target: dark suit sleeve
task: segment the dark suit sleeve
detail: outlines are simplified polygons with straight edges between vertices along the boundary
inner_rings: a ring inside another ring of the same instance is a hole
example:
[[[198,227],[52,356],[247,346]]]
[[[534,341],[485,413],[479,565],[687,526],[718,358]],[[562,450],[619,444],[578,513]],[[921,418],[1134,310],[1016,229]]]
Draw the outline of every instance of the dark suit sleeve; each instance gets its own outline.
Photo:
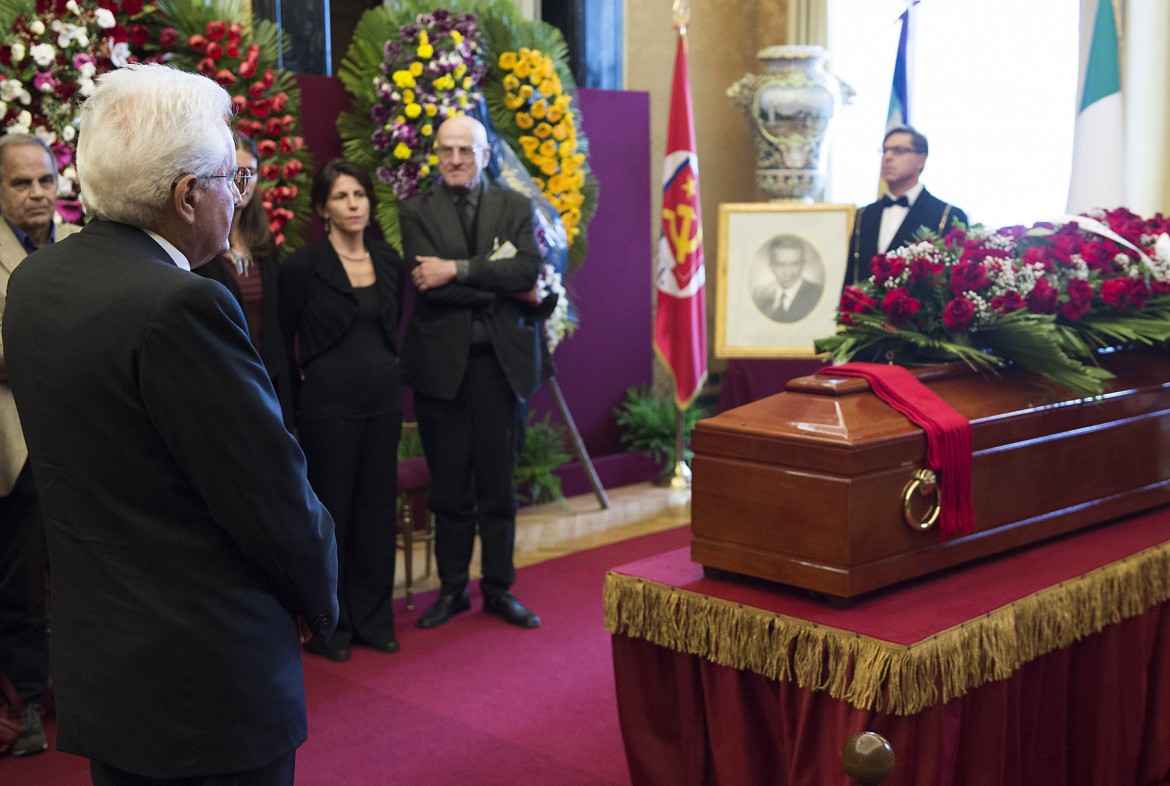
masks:
[[[280,267],[277,280],[279,325],[283,340],[289,377],[290,405],[295,414],[301,383],[301,369],[296,349],[297,332],[308,297],[308,284],[309,270],[307,249],[302,249],[295,253]]]
[[[417,199],[403,204],[400,210],[399,218],[404,250],[404,258],[408,269],[417,265],[417,257],[422,256],[434,256],[442,258],[447,257],[435,244],[418,210]],[[447,285],[423,292],[415,291],[415,296],[432,304],[459,307],[486,308],[494,304],[495,298],[493,293],[458,282],[452,282]]]
[[[289,609],[305,618],[317,632],[327,632],[336,624],[336,547],[332,519],[309,486],[303,453],[284,427],[268,374],[250,342],[242,311],[224,288],[195,277],[165,295],[148,325],[142,346],[139,375],[144,404],[170,451],[207,504],[214,520],[226,531],[247,558],[263,572]]]

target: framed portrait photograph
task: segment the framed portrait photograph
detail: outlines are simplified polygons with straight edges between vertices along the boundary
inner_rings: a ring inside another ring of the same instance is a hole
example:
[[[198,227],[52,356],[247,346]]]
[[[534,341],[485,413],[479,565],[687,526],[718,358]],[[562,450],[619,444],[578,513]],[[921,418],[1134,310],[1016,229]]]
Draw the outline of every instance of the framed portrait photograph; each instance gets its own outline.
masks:
[[[847,269],[848,243],[855,211],[854,205],[763,202],[721,204],[719,211],[718,288],[715,312],[715,356],[723,358],[792,358],[816,356],[813,342],[836,332],[836,312]]]

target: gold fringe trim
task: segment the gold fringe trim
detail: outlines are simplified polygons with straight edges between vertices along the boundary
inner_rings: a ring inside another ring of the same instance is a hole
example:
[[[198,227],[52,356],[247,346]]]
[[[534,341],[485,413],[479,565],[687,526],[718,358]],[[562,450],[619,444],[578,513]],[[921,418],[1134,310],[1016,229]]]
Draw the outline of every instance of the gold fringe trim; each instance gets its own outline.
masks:
[[[829,694],[860,709],[904,715],[956,698],[985,683],[1006,679],[1025,663],[1170,600],[1170,541],[1043,590],[907,647],[614,572],[607,572],[604,593],[605,626],[608,632],[637,638],[722,665]]]

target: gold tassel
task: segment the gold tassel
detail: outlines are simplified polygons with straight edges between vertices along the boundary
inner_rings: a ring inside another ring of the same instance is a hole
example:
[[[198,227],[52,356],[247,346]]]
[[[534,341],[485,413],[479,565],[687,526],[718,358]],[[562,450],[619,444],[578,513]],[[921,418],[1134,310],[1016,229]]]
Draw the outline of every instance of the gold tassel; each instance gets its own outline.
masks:
[[[666,648],[705,658],[714,663],[826,693],[859,709],[884,711],[895,715],[912,714],[930,706],[955,699],[988,682],[1006,679],[1025,663],[1170,600],[1170,541],[1041,591],[906,647],[611,571],[607,573],[604,594],[605,625],[608,632],[638,638]]]

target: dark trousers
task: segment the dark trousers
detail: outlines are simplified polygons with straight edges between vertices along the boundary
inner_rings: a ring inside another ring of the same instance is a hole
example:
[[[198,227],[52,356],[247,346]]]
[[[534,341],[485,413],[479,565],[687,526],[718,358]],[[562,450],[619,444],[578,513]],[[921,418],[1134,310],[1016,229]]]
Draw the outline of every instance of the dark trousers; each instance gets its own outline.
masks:
[[[176,778],[151,778],[126,772],[102,763],[91,760],[90,769],[93,786],[293,786],[294,782],[296,750],[292,751],[273,762],[248,772]]]
[[[347,646],[354,636],[373,642],[393,632],[393,596],[396,554],[397,449],[402,427],[401,411],[369,418],[305,420],[299,423],[300,440],[306,456],[309,482],[335,521],[338,555],[339,625],[328,643],[332,647]]]
[[[447,401],[416,394],[414,401],[420,436],[433,480],[428,504],[436,519],[435,554],[443,593],[460,593],[467,585],[477,526],[482,546],[482,593],[486,599],[506,593],[515,581],[513,557],[517,503],[514,484],[515,467],[523,431],[519,402],[493,352],[472,352],[462,384],[454,399]]]
[[[0,498],[0,671],[6,674],[23,700],[39,700],[47,685],[49,665],[47,624],[45,610],[45,581],[46,551],[45,534],[31,471],[26,461],[10,494]]]

